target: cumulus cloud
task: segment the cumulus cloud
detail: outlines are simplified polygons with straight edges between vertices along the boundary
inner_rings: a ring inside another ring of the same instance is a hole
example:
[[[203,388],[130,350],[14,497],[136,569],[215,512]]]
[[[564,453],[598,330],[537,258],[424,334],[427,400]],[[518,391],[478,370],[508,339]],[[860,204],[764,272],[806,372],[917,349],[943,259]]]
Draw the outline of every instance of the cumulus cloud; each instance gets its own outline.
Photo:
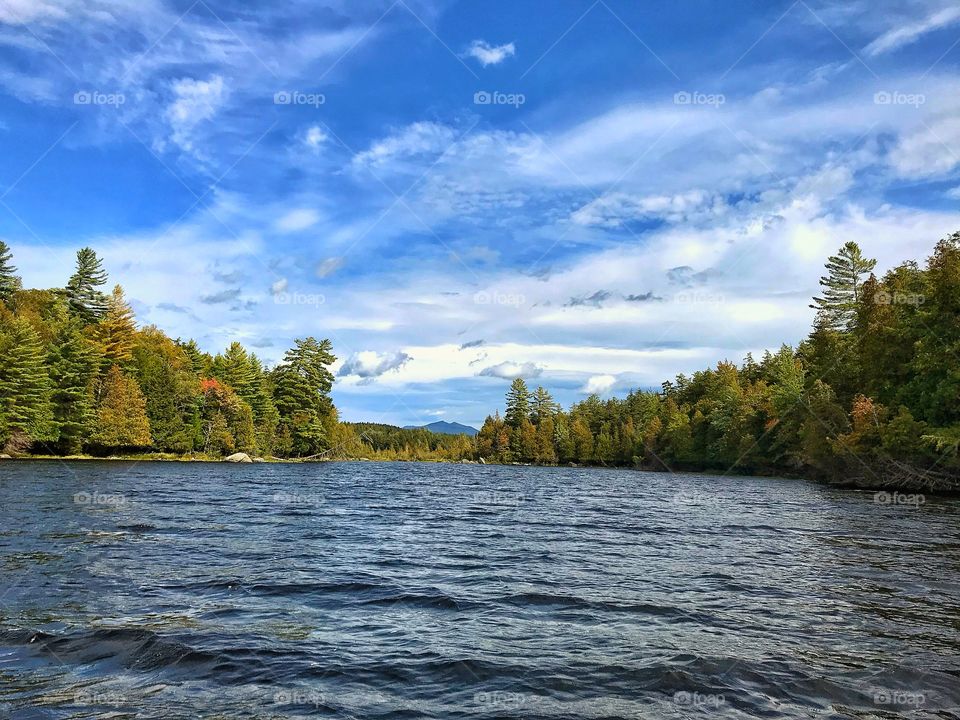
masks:
[[[328,133],[318,126],[312,126],[306,130],[304,137],[304,143],[311,149],[315,151],[319,149],[329,138]]]
[[[340,378],[353,375],[365,379],[377,378],[387,372],[397,370],[413,358],[409,355],[400,351],[389,353],[378,353],[374,351],[360,351],[352,354],[343,364],[337,374]]]
[[[506,361],[498,364],[484,368],[477,374],[481,376],[492,377],[507,379],[511,379],[522,378],[526,379],[539,377],[542,373],[544,369],[531,362],[519,363]]]
[[[616,376],[604,374],[592,376],[587,380],[584,386],[578,391],[582,394],[590,395],[594,394],[601,395],[606,395],[612,390],[616,382]]]
[[[507,58],[515,55],[515,46],[513,42],[497,46],[492,45],[483,40],[474,40],[465,52],[466,56],[475,59],[485,67],[498,64]]]

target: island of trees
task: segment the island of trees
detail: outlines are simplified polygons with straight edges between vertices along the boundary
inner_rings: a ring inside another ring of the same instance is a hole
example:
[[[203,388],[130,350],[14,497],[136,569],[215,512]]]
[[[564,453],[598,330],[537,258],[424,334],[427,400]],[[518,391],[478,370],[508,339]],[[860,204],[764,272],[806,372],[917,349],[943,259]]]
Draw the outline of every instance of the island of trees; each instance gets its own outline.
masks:
[[[87,247],[78,252],[76,270],[62,289],[23,290],[8,247],[0,241],[0,447],[6,455],[151,452],[216,458],[236,451],[275,458],[353,458],[627,466],[661,469],[798,475],[870,486],[957,489],[960,460],[960,232],[939,241],[924,267],[910,260],[876,278],[875,265],[855,243],[847,243],[827,262],[814,325],[804,342],[737,363],[730,362],[664,383],[658,391],[637,390],[620,399],[591,396],[564,411],[542,386],[531,391],[519,377],[509,387],[504,415],[489,415],[475,439],[381,425],[341,423],[330,396],[335,358],[329,340],[298,339],[279,364],[270,369],[237,342],[216,356],[203,352],[194,341],[172,340],[154,325],[138,328],[121,286],[106,294],[107,276],[96,253]]]

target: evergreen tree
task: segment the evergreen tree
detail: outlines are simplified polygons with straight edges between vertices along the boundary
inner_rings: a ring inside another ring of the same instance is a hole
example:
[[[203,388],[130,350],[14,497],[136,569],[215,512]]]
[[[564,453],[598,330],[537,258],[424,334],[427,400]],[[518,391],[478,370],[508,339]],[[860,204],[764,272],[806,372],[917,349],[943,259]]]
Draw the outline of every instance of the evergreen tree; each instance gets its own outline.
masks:
[[[113,365],[104,378],[100,392],[100,400],[97,410],[95,428],[91,438],[91,443],[103,448],[114,449],[129,447],[148,447],[151,443],[150,427],[146,409],[146,401],[136,380],[123,374],[118,365]]]
[[[14,293],[20,289],[21,285],[20,279],[16,274],[16,269],[12,263],[12,254],[8,246],[4,241],[0,240],[0,303],[4,303],[9,305]]]
[[[46,357],[40,337],[27,321],[17,318],[9,326],[0,328],[0,447],[16,434],[31,440],[51,440],[55,432],[51,402],[51,385],[46,366]]]
[[[77,252],[76,270],[69,280],[65,289],[65,293],[72,311],[87,324],[98,322],[106,313],[109,306],[109,298],[98,289],[107,283],[107,274],[102,265],[102,261],[91,248],[86,247]]]
[[[154,446],[165,451],[184,453],[189,452],[199,445],[202,435],[200,412],[200,378],[194,373],[192,363],[183,346],[176,344],[154,326],[147,326],[137,334],[131,365],[139,385],[146,398],[146,407]]]
[[[94,418],[93,384],[99,363],[98,353],[81,331],[77,320],[68,320],[60,327],[57,335],[50,345],[49,364],[50,377],[53,384],[53,417],[57,430],[57,445],[60,451],[66,454],[79,454],[91,431]]]
[[[844,331],[852,329],[855,323],[858,303],[862,296],[863,279],[872,272],[876,265],[876,260],[865,258],[856,242],[848,242],[833,256],[829,257],[825,266],[829,274],[821,278],[820,283],[824,290],[822,296],[814,298],[813,308],[818,310],[823,322],[831,329]]]
[[[335,418],[333,405],[329,395],[334,378],[329,368],[335,360],[329,340],[318,341],[310,338],[295,340],[295,347],[287,351],[283,362],[274,369],[273,378],[275,404],[280,417],[280,429],[285,438],[286,452],[299,456],[316,455],[329,447],[327,428],[331,415]]]
[[[115,364],[123,366],[131,359],[136,337],[136,327],[133,311],[125,299],[123,290],[120,285],[116,285],[109,299],[106,312],[102,319],[95,327],[93,331],[94,336],[101,347],[101,352],[107,366]]]
[[[554,401],[550,393],[543,386],[538,386],[530,399],[531,404],[530,419],[535,425],[539,425],[543,419],[550,418],[557,414],[560,410],[560,406]]]
[[[518,377],[514,379],[506,396],[506,412],[504,417],[506,424],[515,430],[520,428],[524,420],[528,420],[530,413],[530,393],[524,380]]]

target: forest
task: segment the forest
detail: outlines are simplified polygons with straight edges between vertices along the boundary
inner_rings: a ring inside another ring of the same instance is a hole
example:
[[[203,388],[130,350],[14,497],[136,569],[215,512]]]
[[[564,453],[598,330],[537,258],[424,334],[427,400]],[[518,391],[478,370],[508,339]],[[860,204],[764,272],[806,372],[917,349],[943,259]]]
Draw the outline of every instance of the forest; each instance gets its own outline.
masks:
[[[543,386],[530,390],[523,379],[515,378],[505,397],[505,411],[487,417],[476,439],[376,424],[340,422],[332,398],[334,353],[329,340],[299,339],[271,369],[237,342],[216,356],[202,351],[194,341],[172,340],[154,326],[139,327],[119,285],[107,294],[107,274],[93,249],[79,250],[75,270],[63,289],[23,290],[9,248],[0,241],[0,448],[8,455],[102,455],[140,452],[213,458],[240,451],[269,458],[479,461],[497,463],[568,464],[793,475],[879,486],[892,483],[933,489],[955,485],[960,463],[960,231],[938,242],[924,266],[908,260],[877,278],[874,261],[849,241],[827,260],[812,331],[796,348],[785,344],[775,351],[674,378],[657,390],[635,390],[620,399],[591,396],[564,411]]]
[[[757,359],[749,355],[739,364],[724,360],[715,367],[665,382],[658,391],[632,391],[624,398],[589,397],[563,412],[542,386],[531,392],[521,378],[514,381],[507,395],[505,415],[488,416],[476,440],[479,455],[491,461],[635,466],[667,470],[707,470],[745,474],[790,474],[869,487],[916,487],[931,490],[958,489],[960,430],[960,231],[938,242],[924,267],[908,260],[877,278],[875,260],[865,257],[857,244],[849,242],[827,260],[821,295],[813,299],[815,319],[810,335],[796,347],[786,345]]]

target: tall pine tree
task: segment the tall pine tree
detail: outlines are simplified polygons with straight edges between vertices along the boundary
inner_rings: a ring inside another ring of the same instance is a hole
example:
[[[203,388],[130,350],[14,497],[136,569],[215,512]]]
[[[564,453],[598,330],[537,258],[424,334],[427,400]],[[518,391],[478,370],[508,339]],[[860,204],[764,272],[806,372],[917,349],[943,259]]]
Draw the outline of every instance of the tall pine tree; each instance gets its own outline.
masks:
[[[329,368],[335,360],[329,340],[318,341],[311,337],[295,340],[295,347],[286,352],[283,363],[277,366],[273,372],[274,396],[276,407],[280,415],[280,436],[286,447],[281,449],[295,456],[313,455],[329,448],[327,426],[335,422],[335,413],[330,394],[334,378]]]
[[[136,337],[136,327],[133,310],[126,301],[122,287],[118,284],[114,288],[108,302],[106,313],[94,329],[93,334],[100,346],[106,368],[113,364],[125,365],[131,359]]]
[[[105,285],[107,281],[107,274],[102,266],[102,262],[91,248],[86,247],[78,251],[76,269],[67,284],[65,291],[71,310],[75,314],[86,324],[97,322],[105,315],[109,306],[109,299],[99,288]]]
[[[89,437],[94,418],[93,383],[96,377],[99,363],[99,356],[94,347],[81,331],[78,320],[72,319],[62,324],[50,345],[49,364],[50,377],[53,383],[53,417],[57,430],[56,444],[60,452],[67,454],[78,454]]]
[[[34,440],[49,440],[53,438],[54,428],[51,401],[51,385],[46,366],[46,356],[40,337],[27,321],[17,318],[5,328],[0,329],[0,445],[4,444],[13,436]]]
[[[812,307],[818,310],[818,321],[833,330],[844,331],[853,329],[856,319],[858,303],[861,298],[863,283],[876,266],[876,260],[865,258],[856,242],[848,242],[833,256],[829,257],[825,267],[829,273],[821,278],[820,283],[824,289],[821,297],[815,297]]]
[[[6,303],[8,306],[13,295],[21,286],[20,278],[16,274],[16,269],[12,263],[12,254],[9,248],[4,241],[0,240],[0,303]]]

